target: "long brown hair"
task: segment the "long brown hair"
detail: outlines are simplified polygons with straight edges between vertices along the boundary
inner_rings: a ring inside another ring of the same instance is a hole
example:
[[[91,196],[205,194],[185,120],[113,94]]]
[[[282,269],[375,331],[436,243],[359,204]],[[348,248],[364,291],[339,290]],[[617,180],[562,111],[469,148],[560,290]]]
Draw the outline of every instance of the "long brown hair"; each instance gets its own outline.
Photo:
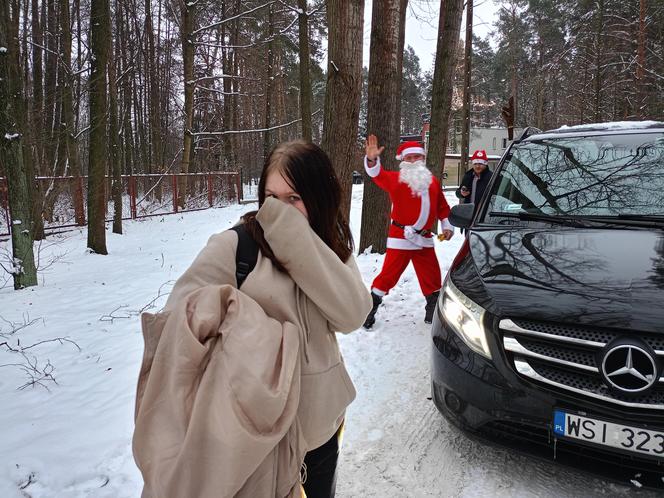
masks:
[[[265,192],[267,177],[272,171],[279,171],[288,183],[300,196],[306,208],[310,225],[313,230],[337,255],[344,262],[351,256],[353,249],[353,240],[347,219],[341,211],[341,187],[329,157],[321,148],[314,144],[301,141],[294,141],[277,145],[267,157],[263,168],[258,187],[259,208],[263,205],[266,196]],[[280,271],[286,271],[272,251],[264,237],[263,230],[255,218],[256,210],[243,216],[248,231],[258,244],[264,256],[270,258]]]

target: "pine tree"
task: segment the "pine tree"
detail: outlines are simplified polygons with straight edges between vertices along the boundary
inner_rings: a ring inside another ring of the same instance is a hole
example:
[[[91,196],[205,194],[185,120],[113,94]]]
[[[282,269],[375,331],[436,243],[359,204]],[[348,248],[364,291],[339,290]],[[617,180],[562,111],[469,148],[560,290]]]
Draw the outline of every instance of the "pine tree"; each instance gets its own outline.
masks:
[[[0,0],[0,161],[3,165],[7,176],[9,200],[9,207],[12,223],[11,233],[12,239],[12,263],[11,271],[15,289],[38,285],[33,250],[33,233],[31,225],[31,215],[32,203],[24,164],[21,134],[25,127],[25,105],[22,87],[22,78],[19,66],[18,27],[19,14],[16,10],[10,11],[9,0]]]

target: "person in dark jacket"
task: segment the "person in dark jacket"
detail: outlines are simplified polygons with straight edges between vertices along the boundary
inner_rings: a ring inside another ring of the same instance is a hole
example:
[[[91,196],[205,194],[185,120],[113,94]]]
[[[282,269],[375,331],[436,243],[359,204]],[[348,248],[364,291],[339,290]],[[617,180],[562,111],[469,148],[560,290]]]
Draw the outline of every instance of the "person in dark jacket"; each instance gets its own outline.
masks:
[[[456,196],[464,203],[471,203],[475,204],[475,211],[490,180],[492,173],[488,168],[488,158],[485,150],[476,150],[471,157],[472,169],[466,172],[463,177],[459,187],[456,191]]]

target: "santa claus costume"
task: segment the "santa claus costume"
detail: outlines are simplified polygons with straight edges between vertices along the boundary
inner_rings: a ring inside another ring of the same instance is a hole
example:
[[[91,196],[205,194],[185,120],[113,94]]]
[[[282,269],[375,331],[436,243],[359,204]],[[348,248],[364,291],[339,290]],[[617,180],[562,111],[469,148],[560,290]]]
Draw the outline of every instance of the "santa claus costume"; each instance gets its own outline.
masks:
[[[408,141],[400,144],[397,150],[397,160],[401,160],[400,171],[388,171],[381,167],[380,156],[374,161],[369,161],[366,156],[364,162],[365,170],[377,186],[388,193],[392,204],[391,221],[388,233],[386,254],[381,272],[374,280],[371,289],[374,305],[365,323],[365,328],[371,328],[374,324],[376,311],[382,302],[382,298],[395,286],[406,267],[412,261],[421,290],[427,301],[425,309],[425,323],[431,323],[436,302],[441,285],[441,272],[434,248],[434,237],[439,219],[444,230],[454,230],[447,220],[450,209],[438,181],[426,167],[423,160],[412,162],[402,161],[407,155],[418,155],[425,156],[425,150],[419,142]]]

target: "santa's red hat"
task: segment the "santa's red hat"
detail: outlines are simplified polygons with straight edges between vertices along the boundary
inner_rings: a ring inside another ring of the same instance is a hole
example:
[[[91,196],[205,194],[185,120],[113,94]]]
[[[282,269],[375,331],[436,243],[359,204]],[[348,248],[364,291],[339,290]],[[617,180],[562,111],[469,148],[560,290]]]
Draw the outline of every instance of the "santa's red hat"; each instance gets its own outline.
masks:
[[[476,150],[473,154],[471,158],[471,163],[488,164],[488,160],[487,155],[485,150]]]
[[[426,155],[424,147],[420,142],[414,141],[408,141],[400,143],[397,149],[396,160],[402,160],[405,155],[410,154],[417,154]]]

